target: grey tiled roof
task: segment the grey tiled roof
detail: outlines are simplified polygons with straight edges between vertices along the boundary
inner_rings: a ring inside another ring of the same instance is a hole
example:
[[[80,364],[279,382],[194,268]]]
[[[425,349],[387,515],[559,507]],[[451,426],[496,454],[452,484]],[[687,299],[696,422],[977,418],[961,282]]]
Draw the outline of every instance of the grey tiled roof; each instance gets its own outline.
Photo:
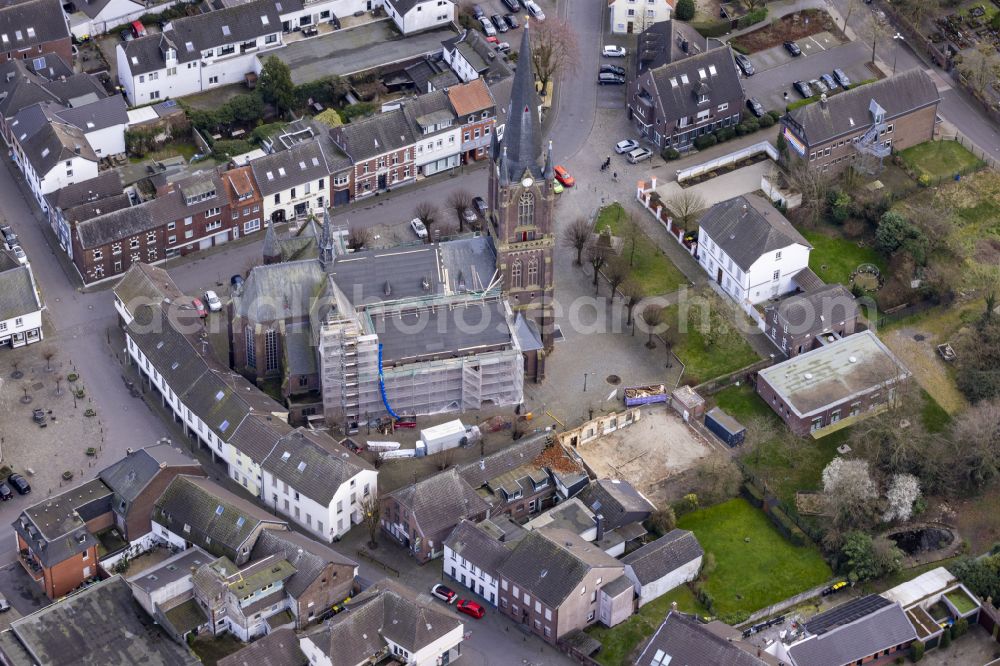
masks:
[[[372,469],[371,465],[354,454],[341,447],[325,434],[309,432],[302,428],[298,428],[283,437],[261,463],[262,467],[303,495],[324,506],[329,506],[336,492],[353,477],[365,470]],[[329,446],[321,446],[319,442],[323,442]]]
[[[281,419],[273,417],[269,420],[267,414],[250,414],[239,423],[228,442],[239,451],[256,461],[262,461],[269,455],[281,438],[291,432],[293,428]]]
[[[0,321],[11,319],[38,311],[42,308],[31,277],[31,271],[29,267],[19,265],[0,272]]]
[[[372,323],[383,349],[384,363],[408,363],[435,358],[456,356],[472,348],[478,348],[482,353],[494,349],[509,348],[513,337],[505,317],[505,303],[498,301],[487,301],[482,303],[474,302],[463,308],[442,308],[372,316]],[[424,330],[427,334],[413,334]]]
[[[25,157],[32,165],[39,177],[46,175],[63,161],[81,157],[89,161],[97,162],[98,158],[81,130],[74,126],[61,121],[47,122],[36,132],[21,143]]]
[[[173,39],[173,35],[169,32],[165,34],[153,34],[133,40],[124,44],[119,44],[116,48],[124,50],[128,67],[132,77],[166,68],[165,53],[168,48],[174,48],[176,52],[178,63],[185,63],[200,60],[200,51],[187,51],[183,42],[177,45]]]
[[[282,28],[279,13],[273,1],[260,0],[255,2],[249,2],[193,16],[176,19],[170,22],[168,33],[177,46],[178,52],[187,51],[186,45],[189,41],[197,52],[228,44],[236,44],[269,34],[281,32]]]
[[[162,223],[157,213],[158,200],[151,200],[138,205],[119,209],[91,219],[83,221],[75,227],[82,247],[86,249],[100,247],[108,243],[156,228]]]
[[[940,102],[940,95],[934,82],[923,69],[913,69],[891,77],[830,96],[825,106],[818,103],[804,106],[793,110],[786,116],[802,131],[798,132],[808,145],[816,145],[845,134],[857,133],[861,128],[869,127],[875,122],[868,108],[873,99],[886,111],[885,120],[889,122],[903,115]]]
[[[595,513],[604,516],[606,529],[611,530],[619,527],[627,522],[631,522],[628,517],[633,514],[647,514],[654,511],[655,507],[630,484],[623,480],[600,479],[590,484],[577,495],[582,503]]]
[[[254,160],[250,164],[256,181],[262,195],[266,197],[290,188],[329,177],[332,172],[327,162],[327,157],[322,148],[322,143],[318,139],[297,144],[287,149],[279,151]]]
[[[384,647],[386,638],[411,653],[429,645],[462,625],[461,621],[455,615],[443,611],[431,601],[420,600],[415,591],[397,582],[383,579],[350,602],[347,611],[335,616],[327,623],[306,635],[330,661],[333,666],[354,666],[364,661]]]
[[[652,69],[703,52],[707,50],[707,40],[687,23],[675,20],[657,22],[645,29],[638,38],[635,51],[636,71],[640,73],[648,69]],[[688,52],[684,51],[682,45],[685,39],[688,43]]]
[[[312,301],[327,278],[320,263],[314,260],[301,260],[258,266],[254,267],[247,276],[241,293],[233,298],[233,310],[239,316],[246,317],[251,323],[268,323],[281,319],[307,316],[313,305]]]
[[[695,115],[700,111],[723,102],[742,101],[744,95],[741,81],[730,47],[714,49],[649,70],[640,75],[640,84],[644,85],[651,77],[654,90],[647,90],[656,97],[660,115],[668,122],[668,127],[679,118]],[[707,93],[710,105],[699,105],[697,88],[705,89],[702,84],[707,85]],[[715,67],[716,74],[711,74],[710,67]],[[706,75],[703,80],[699,72],[703,70]],[[682,76],[687,78],[687,83],[683,82]],[[739,109],[733,109],[732,113],[737,113]]]
[[[808,242],[774,206],[757,195],[747,194],[728,199],[712,206],[699,221],[699,225],[711,238],[743,271],[747,271],[763,255],[798,243],[808,248],[812,247]]]
[[[824,285],[819,289],[791,296],[768,308],[769,311],[776,308],[779,319],[787,324],[796,335],[808,333],[816,334],[842,321],[854,320],[860,311],[855,298],[846,287],[840,284]]]
[[[173,479],[154,506],[152,517],[158,523],[213,554],[235,558],[241,547],[254,545],[245,543],[261,524],[282,528],[285,523],[252,503],[231,493],[212,481],[199,477],[180,475]],[[184,530],[185,525],[191,526],[188,532]]]
[[[121,177],[118,171],[109,169],[101,172],[94,178],[70,184],[46,196],[50,205],[62,209],[69,209],[93,201],[116,196],[122,194],[123,188]]]
[[[488,533],[477,524],[464,518],[454,529],[443,544],[490,575],[495,576],[499,566],[511,555],[511,547],[507,545]]]
[[[116,575],[69,596],[32,614],[12,622],[11,629],[33,656],[33,662],[53,666],[130,666],[136,664],[147,666],[188,666],[202,663],[187,648],[171,640],[133,598],[131,589],[121,576]]]
[[[704,551],[692,532],[678,529],[674,529],[656,540],[645,545],[621,559],[622,563],[631,566],[640,584],[644,585],[654,582],[703,555]]]
[[[317,352],[313,339],[310,327],[307,322],[294,322],[286,326],[284,351],[285,355],[285,370],[290,375],[309,375],[317,372]]]
[[[54,54],[44,54],[37,57],[45,60],[44,66],[38,69],[34,68],[34,59],[30,60],[14,59],[0,65],[0,95],[7,93],[0,101],[0,112],[6,117],[12,117],[20,110],[37,103],[46,102],[54,102],[68,106],[70,101],[92,96],[96,99],[108,96],[94,77],[83,73],[75,74],[61,58]]]
[[[9,2],[0,7],[0,34],[3,38],[3,51],[19,51],[49,42],[64,39],[70,39],[71,35],[59,0],[26,0],[21,2]]]
[[[86,522],[111,511],[112,491],[97,478],[42,501],[24,510],[12,524],[15,530],[25,542],[31,545],[32,550],[45,567],[52,567],[97,545],[97,540],[86,527]]]
[[[301,596],[314,581],[323,574],[325,568],[329,563],[357,567],[357,563],[329,548],[295,531],[263,530],[251,552],[251,560],[255,561],[271,555],[286,559],[295,569],[296,573],[285,582],[285,590],[294,598]]]
[[[823,634],[810,637],[788,648],[788,653],[795,666],[841,666],[854,663],[880,651],[915,640],[918,635],[898,602],[881,608],[847,624],[841,625]]]
[[[147,569],[133,575],[126,579],[133,588],[143,589],[148,594],[192,575],[192,570],[211,562],[217,558],[196,546],[192,546]]]
[[[355,162],[364,160],[414,144],[417,139],[403,109],[395,109],[369,118],[358,120],[334,129],[333,133],[338,146]]]
[[[728,666],[766,666],[767,662],[761,660],[741,647],[739,642],[731,641],[715,633],[690,617],[675,611],[671,611],[646,645],[635,662],[636,666],[650,666],[654,664],[664,664]]]
[[[287,627],[273,631],[249,644],[245,647],[217,661],[217,666],[305,666],[308,661],[299,646],[299,640],[294,631]]]
[[[63,110],[56,112],[56,116],[87,133],[116,126],[128,124],[127,105],[122,95],[113,95],[88,104]]]
[[[115,295],[130,312],[134,312],[140,305],[159,305],[166,299],[175,300],[183,296],[179,289],[164,269],[144,263],[137,263],[132,265],[113,289]]]
[[[499,574],[525,590],[551,608],[558,608],[579,585],[593,567],[606,567],[622,569],[621,563],[594,545],[587,542],[570,531],[553,528],[542,528],[527,533],[518,543],[511,555],[499,566]]]
[[[533,58],[524,56],[532,54],[527,22],[523,31],[517,68],[513,78],[511,97],[507,112],[506,126],[503,143],[506,159],[500,166],[508,172],[504,175],[512,181],[519,180],[526,170],[530,170],[533,176],[539,177],[543,176],[540,161],[542,151],[541,122],[538,112],[540,102],[536,87],[534,72]]]
[[[463,478],[453,468],[392,492],[389,496],[411,511],[417,524],[425,535],[432,535],[455,525],[463,518],[487,512],[489,506]]]
[[[388,0],[398,13],[404,16],[424,0]]]
[[[479,488],[489,481],[515,469],[531,462],[543,452],[548,444],[545,432],[526,437],[510,446],[487,456],[479,461],[475,461],[459,466],[458,473],[471,487]]]
[[[171,447],[167,444],[159,444],[134,451],[99,472],[98,477],[119,497],[128,502],[134,501],[160,470],[169,467],[199,467],[199,463],[186,455],[178,448]]]

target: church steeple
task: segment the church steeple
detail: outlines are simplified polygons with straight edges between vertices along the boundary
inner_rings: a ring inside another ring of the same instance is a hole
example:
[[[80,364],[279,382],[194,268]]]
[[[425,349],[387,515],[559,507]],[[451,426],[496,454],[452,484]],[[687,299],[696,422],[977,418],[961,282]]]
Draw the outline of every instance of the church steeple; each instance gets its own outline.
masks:
[[[533,64],[531,52],[528,20],[523,31],[519,60],[512,85],[512,92],[503,144],[507,150],[506,161],[507,177],[512,181],[520,180],[527,169],[534,177],[542,176],[542,171],[538,162],[541,155],[541,131],[539,115],[540,100],[536,89]]]
[[[320,260],[325,269],[332,264],[335,254],[332,223],[329,211],[325,210],[319,246]]]

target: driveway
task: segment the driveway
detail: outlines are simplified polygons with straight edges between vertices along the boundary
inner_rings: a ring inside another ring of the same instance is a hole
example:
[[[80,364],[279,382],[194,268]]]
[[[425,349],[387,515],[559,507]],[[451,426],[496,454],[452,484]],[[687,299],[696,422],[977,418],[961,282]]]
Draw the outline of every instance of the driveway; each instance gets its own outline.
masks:
[[[451,27],[444,27],[403,38],[398,37],[389,18],[318,37],[296,41],[273,53],[291,68],[293,83],[299,84],[334,75],[342,76],[397,62],[403,61],[441,50],[441,41],[452,38],[456,33]],[[379,48],[372,48],[376,43]]]

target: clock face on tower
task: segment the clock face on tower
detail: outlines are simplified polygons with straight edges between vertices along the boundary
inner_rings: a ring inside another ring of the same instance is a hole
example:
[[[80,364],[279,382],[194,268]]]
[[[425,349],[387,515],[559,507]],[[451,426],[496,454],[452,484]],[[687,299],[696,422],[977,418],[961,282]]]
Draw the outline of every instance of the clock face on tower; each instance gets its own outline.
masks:
[[[522,186],[526,188],[531,187],[533,183],[533,179],[529,177],[527,177],[522,180]]]

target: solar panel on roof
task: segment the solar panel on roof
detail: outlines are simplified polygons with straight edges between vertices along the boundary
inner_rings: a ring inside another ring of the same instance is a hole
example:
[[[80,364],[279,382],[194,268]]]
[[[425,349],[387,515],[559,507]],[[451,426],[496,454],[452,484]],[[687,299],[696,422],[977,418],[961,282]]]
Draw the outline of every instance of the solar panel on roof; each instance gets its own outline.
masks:
[[[868,615],[877,610],[893,603],[877,594],[872,594],[854,601],[848,602],[816,616],[805,625],[808,632],[813,634],[820,635],[843,625],[848,624]]]

